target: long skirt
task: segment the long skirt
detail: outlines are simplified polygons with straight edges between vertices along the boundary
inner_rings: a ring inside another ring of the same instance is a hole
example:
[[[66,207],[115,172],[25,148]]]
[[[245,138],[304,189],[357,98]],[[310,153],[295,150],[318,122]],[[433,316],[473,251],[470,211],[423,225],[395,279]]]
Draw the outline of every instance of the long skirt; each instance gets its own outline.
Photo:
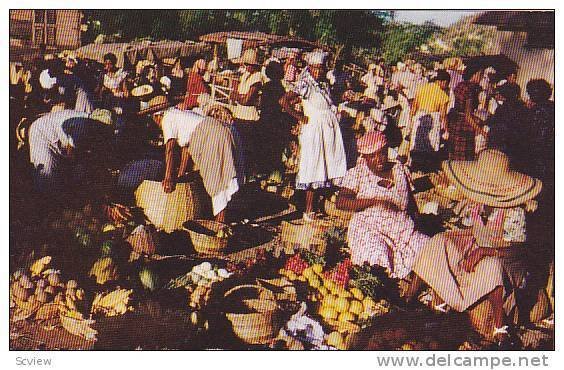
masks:
[[[413,268],[414,272],[421,278],[453,309],[461,313],[499,286],[504,288],[504,308],[507,314],[511,311],[515,304],[514,295],[511,287],[521,285],[523,278],[522,267],[515,257],[502,258],[488,257],[483,258],[476,266],[474,272],[467,272],[459,265],[469,253],[477,247],[473,240],[472,230],[468,229],[449,231],[435,235],[421,250]]]

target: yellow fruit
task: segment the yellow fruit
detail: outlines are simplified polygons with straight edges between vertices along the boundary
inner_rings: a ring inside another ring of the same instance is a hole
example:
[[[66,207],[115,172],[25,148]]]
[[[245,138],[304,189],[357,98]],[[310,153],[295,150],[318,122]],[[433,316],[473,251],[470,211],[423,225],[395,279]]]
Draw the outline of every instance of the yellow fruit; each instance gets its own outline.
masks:
[[[337,286],[335,289],[334,294],[338,295],[340,297],[347,298],[351,298],[352,296],[352,294],[343,288]]]
[[[303,282],[307,282],[307,278],[305,276],[301,275],[297,277],[297,280]]]
[[[283,268],[282,268],[278,270],[278,273],[283,276],[286,276],[287,274],[287,270]]]
[[[322,305],[319,310],[319,314],[325,319],[327,320],[330,319],[337,319],[337,318],[339,314],[335,309],[331,307],[327,307]]]
[[[324,279],[324,285],[328,290],[332,292],[335,289],[336,285],[333,281],[328,279]]]
[[[349,307],[349,302],[346,298],[342,297],[339,297],[335,302],[334,308],[340,313],[348,311]]]
[[[297,279],[299,277],[292,271],[288,271],[286,276],[287,276],[289,280],[293,281]]]
[[[354,322],[356,319],[356,315],[350,312],[343,312],[339,315],[338,320],[338,321],[343,322]]]
[[[366,320],[370,318],[370,315],[366,312],[362,312],[363,313],[360,313],[358,318],[360,319],[358,320]]]
[[[334,331],[327,336],[326,341],[329,346],[332,346],[338,349],[346,349],[344,339],[341,333]]]
[[[306,277],[308,279],[312,277],[315,277],[316,275],[312,268],[313,267],[308,267],[302,272],[302,276]]]
[[[350,302],[349,311],[349,312],[354,314],[357,315],[361,314],[364,310],[364,308],[362,302],[358,300],[353,300]]]
[[[317,274],[321,274],[323,270],[323,266],[320,264],[314,264],[312,267],[313,271]]]
[[[374,308],[376,304],[372,298],[368,297],[366,297],[362,302],[363,306],[365,311],[370,310]]]
[[[327,296],[325,295],[329,294],[329,290],[324,286],[320,286],[318,289],[319,293],[324,296]]]
[[[361,301],[364,299],[364,295],[362,291],[360,289],[356,288],[352,288],[351,290],[350,288],[350,292],[354,298],[360,301]]]
[[[331,294],[327,294],[329,295],[326,295],[323,301],[323,304],[328,307],[334,307],[337,299],[338,297],[335,296]]]
[[[321,286],[321,282],[318,278],[314,277],[308,279],[309,284],[311,287],[316,289],[320,287]]]

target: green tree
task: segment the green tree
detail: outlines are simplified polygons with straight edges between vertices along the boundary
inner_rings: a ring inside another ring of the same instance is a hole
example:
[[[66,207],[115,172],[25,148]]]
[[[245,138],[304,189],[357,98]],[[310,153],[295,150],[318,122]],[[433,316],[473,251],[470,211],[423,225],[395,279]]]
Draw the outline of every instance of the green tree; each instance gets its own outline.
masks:
[[[382,45],[381,44],[382,55],[388,64],[394,64],[406,58],[409,53],[414,51],[420,46],[428,41],[434,34],[440,30],[440,27],[431,22],[427,22],[422,25],[418,25],[407,23],[392,23],[388,24],[387,29],[384,34]]]

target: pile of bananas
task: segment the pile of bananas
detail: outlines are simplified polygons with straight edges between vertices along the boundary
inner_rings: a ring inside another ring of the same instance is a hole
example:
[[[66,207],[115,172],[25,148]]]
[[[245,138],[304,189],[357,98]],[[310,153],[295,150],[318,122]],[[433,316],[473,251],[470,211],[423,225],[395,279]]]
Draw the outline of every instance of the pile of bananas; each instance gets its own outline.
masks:
[[[11,276],[10,297],[10,307],[15,309],[12,320],[16,321],[33,317],[38,320],[47,320],[59,317],[60,315],[67,316],[81,316],[80,312],[84,307],[85,300],[84,299],[85,293],[75,280],[69,280],[65,283],[61,282],[60,271],[51,268],[49,269],[45,268],[51,263],[51,256],[46,256],[34,262],[29,269],[30,274],[21,270],[17,271]]]
[[[101,314],[107,317],[122,315],[129,311],[133,311],[133,307],[129,306],[130,297],[134,290],[121,289],[119,288],[108,293],[98,293],[94,298],[91,309],[91,314]]]

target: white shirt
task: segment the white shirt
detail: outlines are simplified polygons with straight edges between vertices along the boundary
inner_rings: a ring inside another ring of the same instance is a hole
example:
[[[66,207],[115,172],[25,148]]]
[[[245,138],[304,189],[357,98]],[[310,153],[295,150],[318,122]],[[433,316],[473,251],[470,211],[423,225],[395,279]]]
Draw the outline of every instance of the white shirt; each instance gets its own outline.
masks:
[[[165,143],[172,139],[176,139],[179,146],[183,147],[188,146],[191,136],[196,128],[205,118],[205,117],[191,111],[186,111],[175,108],[171,108],[165,112],[162,121],[162,129]]]

